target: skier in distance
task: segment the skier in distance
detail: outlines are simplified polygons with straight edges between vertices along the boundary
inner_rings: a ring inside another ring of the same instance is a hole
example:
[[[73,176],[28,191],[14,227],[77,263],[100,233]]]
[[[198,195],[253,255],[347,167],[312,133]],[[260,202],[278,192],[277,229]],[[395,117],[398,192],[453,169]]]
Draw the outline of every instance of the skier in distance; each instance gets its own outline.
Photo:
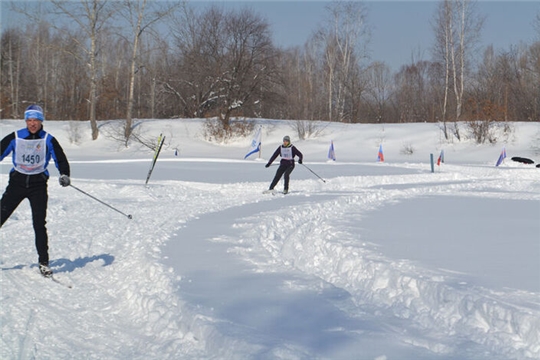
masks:
[[[287,194],[289,190],[290,173],[294,170],[295,164],[294,157],[298,155],[298,163],[302,164],[303,159],[303,155],[295,146],[291,144],[290,137],[288,136],[284,136],[282,145],[278,147],[268,162],[265,166],[267,169],[277,157],[281,156],[280,164],[272,181],[269,187],[268,191],[272,191],[277,184],[280,180],[283,175],[284,179],[284,189],[283,193]]]

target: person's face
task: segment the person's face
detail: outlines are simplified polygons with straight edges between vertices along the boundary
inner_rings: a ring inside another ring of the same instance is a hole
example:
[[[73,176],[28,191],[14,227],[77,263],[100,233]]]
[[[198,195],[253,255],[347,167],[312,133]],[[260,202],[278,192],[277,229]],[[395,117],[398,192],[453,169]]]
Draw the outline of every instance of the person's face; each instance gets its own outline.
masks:
[[[285,140],[283,140],[283,144],[286,145],[290,144],[289,143],[289,141]]]
[[[26,120],[27,129],[33,134],[37,133],[41,128],[42,124],[40,120],[34,118],[30,118]]]

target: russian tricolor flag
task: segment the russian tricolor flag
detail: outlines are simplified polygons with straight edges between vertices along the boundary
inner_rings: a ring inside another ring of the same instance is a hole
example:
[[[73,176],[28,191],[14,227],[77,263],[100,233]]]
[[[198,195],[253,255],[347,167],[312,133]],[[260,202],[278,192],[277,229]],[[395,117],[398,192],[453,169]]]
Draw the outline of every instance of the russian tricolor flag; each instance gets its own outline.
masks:
[[[441,150],[440,154],[437,161],[437,165],[440,166],[441,163],[444,163],[444,150]]]
[[[382,147],[382,143],[379,148],[378,155],[378,162],[384,162],[384,156]]]

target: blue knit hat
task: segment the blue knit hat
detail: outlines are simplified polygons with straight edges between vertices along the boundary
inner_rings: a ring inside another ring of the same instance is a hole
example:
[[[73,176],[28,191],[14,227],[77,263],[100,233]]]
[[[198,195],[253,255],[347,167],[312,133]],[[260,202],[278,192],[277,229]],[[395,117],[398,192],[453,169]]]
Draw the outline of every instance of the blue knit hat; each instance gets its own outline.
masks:
[[[26,110],[24,114],[25,121],[31,118],[38,119],[38,120],[43,122],[44,120],[43,109],[38,105],[30,105]]]

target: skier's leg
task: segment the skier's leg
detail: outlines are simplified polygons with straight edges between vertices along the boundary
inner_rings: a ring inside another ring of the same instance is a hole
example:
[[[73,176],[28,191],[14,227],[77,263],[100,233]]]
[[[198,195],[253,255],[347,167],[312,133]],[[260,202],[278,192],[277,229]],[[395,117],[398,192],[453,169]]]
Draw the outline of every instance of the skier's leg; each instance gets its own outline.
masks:
[[[5,222],[12,214],[21,202],[26,196],[26,192],[24,188],[15,186],[9,183],[0,201],[0,228]]]
[[[269,188],[271,190],[273,190],[283,175],[284,172],[286,168],[284,166],[280,165],[277,170],[274,178]]]
[[[284,190],[287,191],[288,191],[289,187],[290,174],[294,169],[294,164],[293,164],[286,169],[284,173]]]
[[[47,189],[47,184],[45,183],[31,189],[31,190],[28,196],[32,212],[33,224],[35,235],[35,243],[38,254],[40,264],[48,264],[49,260],[48,249],[48,236],[46,226],[46,218],[48,198]]]

